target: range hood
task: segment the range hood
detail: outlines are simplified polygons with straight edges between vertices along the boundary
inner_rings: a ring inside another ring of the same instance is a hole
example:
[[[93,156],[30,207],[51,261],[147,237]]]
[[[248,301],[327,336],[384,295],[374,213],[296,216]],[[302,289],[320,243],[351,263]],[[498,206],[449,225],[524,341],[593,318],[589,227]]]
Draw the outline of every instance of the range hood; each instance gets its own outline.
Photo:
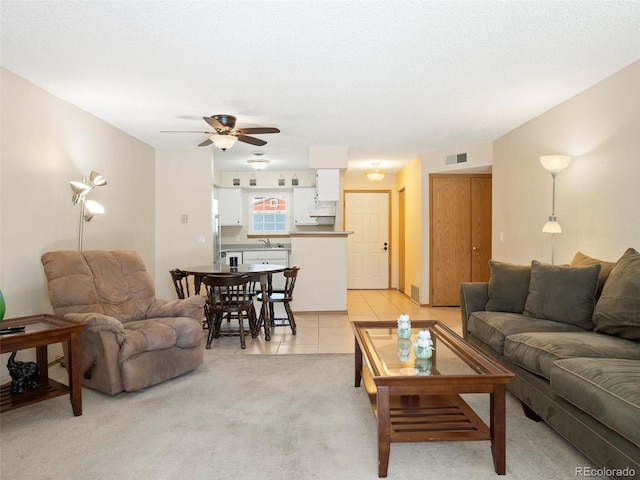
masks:
[[[335,217],[335,206],[336,208],[335,202],[318,202],[315,209],[309,213],[309,216],[314,217]]]

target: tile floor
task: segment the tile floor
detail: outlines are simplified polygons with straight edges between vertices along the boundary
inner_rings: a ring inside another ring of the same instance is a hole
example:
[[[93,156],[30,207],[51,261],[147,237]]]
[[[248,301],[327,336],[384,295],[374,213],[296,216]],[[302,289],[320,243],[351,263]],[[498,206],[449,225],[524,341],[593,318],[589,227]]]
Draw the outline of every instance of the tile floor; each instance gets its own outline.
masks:
[[[237,354],[304,354],[327,353],[353,353],[354,345],[353,335],[350,325],[350,320],[396,320],[400,314],[407,313],[412,320],[425,319],[438,319],[460,334],[461,330],[460,308],[456,307],[421,307],[412,302],[406,295],[394,290],[348,290],[347,314],[296,314],[297,335],[292,335],[290,327],[276,327],[272,333],[270,342],[265,342],[263,332],[254,340],[247,334],[245,351],[241,349],[238,337],[222,337],[213,340],[211,349],[220,353]],[[276,311],[276,316],[285,313]],[[232,319],[231,326],[236,322]]]

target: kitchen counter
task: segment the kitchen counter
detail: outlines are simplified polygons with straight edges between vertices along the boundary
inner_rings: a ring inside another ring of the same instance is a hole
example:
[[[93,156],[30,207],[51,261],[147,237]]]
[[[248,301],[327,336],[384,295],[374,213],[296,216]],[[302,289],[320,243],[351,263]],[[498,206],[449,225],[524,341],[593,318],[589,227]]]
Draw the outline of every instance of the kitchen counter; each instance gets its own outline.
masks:
[[[291,233],[291,248],[290,265],[300,267],[293,298],[292,306],[293,312],[308,312],[347,313],[347,244],[349,231],[326,231],[322,232]]]
[[[221,246],[221,252],[253,251],[272,250],[284,250],[291,251],[291,244],[287,244],[279,242],[273,242],[271,247],[266,247],[262,244],[225,244]]]
[[[345,236],[349,235],[353,233],[352,231],[316,231],[312,232],[290,232],[290,237],[338,237]]]

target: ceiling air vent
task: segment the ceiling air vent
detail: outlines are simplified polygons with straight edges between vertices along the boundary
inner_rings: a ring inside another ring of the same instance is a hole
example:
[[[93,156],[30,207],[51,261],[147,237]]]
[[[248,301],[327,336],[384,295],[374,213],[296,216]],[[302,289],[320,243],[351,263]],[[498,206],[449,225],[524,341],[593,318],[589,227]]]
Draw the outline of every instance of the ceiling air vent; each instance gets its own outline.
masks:
[[[463,153],[459,154],[448,155],[447,154],[445,163],[448,165],[455,164],[466,163],[467,161],[467,153]]]

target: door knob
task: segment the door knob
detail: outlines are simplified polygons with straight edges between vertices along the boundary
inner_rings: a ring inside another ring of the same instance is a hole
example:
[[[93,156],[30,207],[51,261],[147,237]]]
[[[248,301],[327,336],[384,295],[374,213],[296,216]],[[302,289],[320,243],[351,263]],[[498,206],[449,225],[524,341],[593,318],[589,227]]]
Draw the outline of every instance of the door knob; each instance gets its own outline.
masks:
[[[475,246],[473,246],[472,249],[474,251],[478,251],[479,249],[479,247]]]
[[[386,251],[388,250],[388,243],[386,242],[384,242],[384,245],[383,250]]]

